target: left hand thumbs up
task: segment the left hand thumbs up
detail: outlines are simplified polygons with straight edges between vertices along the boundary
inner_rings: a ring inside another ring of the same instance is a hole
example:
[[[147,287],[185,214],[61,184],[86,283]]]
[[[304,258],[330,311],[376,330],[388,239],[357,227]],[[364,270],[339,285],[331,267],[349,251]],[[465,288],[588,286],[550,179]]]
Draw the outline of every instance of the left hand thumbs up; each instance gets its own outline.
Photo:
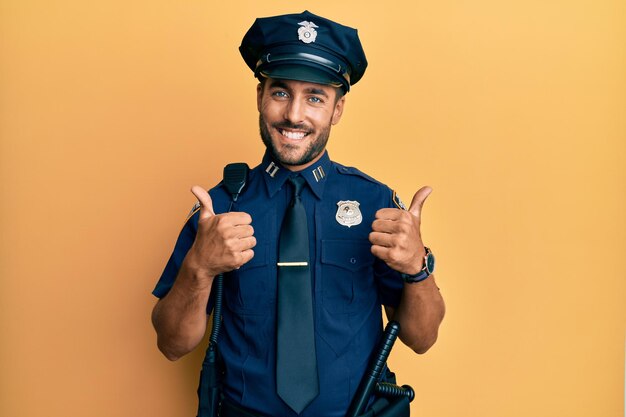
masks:
[[[409,208],[408,211],[417,217],[421,219],[421,212],[425,201],[432,191],[432,188],[428,186],[424,186],[417,191],[414,195]]]
[[[414,195],[408,210],[393,209],[389,208],[378,210],[375,217],[369,239],[372,244],[372,253],[384,261],[394,270],[408,274],[416,274],[422,269],[425,250],[421,237],[421,213],[425,201],[432,191],[431,187],[426,186],[419,189]]]

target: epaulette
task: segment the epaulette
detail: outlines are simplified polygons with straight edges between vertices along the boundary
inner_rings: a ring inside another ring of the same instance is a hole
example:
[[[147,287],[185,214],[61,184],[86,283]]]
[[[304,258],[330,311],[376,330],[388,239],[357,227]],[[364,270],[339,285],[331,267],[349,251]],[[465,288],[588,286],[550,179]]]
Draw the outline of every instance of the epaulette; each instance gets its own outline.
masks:
[[[396,207],[403,210],[407,210],[406,206],[397,194],[395,190],[392,190],[386,185],[357,169],[358,168],[344,166],[340,164],[335,162],[335,165],[338,172],[342,174],[356,176],[364,179],[375,184],[382,186],[388,189],[391,193],[391,198]]]
[[[384,186],[386,185],[368,175],[364,173],[358,169],[354,167],[348,167],[335,162],[334,163],[338,172],[341,174],[357,176],[375,184]]]

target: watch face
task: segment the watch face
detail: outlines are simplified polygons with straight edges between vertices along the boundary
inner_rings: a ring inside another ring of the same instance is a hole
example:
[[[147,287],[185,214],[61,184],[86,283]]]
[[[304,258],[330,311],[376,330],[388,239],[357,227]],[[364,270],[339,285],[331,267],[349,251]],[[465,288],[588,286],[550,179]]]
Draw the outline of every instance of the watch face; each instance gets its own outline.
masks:
[[[429,253],[426,259],[426,267],[429,274],[431,274],[434,272],[435,266],[435,258],[433,254],[431,253]]]

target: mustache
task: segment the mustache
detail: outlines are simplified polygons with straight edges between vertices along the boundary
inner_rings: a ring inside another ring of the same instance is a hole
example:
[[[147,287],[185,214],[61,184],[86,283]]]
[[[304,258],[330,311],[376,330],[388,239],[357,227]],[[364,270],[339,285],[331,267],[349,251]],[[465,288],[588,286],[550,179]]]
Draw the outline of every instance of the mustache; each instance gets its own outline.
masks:
[[[304,124],[293,124],[289,122],[281,122],[279,123],[275,123],[271,126],[277,129],[286,129],[301,130],[307,132],[305,133],[310,133],[314,130]]]

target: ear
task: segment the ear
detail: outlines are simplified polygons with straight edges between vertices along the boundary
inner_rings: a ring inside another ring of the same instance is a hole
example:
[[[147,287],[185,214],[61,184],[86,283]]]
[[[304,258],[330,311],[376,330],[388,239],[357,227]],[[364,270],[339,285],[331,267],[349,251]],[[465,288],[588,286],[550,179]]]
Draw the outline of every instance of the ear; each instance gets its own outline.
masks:
[[[260,82],[258,85],[257,83],[257,108],[260,113],[261,111],[261,105],[263,93],[263,86]]]
[[[345,102],[345,96],[344,94],[335,104],[332,120],[331,121],[332,125],[336,125],[340,120],[342,115]]]

